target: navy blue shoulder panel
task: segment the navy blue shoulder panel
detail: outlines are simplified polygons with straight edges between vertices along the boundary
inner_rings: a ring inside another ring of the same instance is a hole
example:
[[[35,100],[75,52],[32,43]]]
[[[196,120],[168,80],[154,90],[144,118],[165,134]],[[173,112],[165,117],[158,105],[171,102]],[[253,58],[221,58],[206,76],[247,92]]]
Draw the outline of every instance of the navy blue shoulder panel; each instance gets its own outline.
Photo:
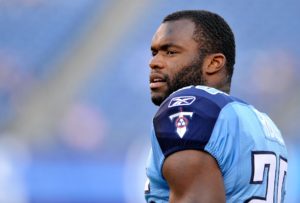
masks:
[[[153,120],[155,133],[160,146],[165,157],[177,151],[191,149],[203,150],[209,140],[221,109],[230,102],[237,101],[237,99],[215,89],[203,86],[190,86],[179,90],[170,95],[161,105]]]

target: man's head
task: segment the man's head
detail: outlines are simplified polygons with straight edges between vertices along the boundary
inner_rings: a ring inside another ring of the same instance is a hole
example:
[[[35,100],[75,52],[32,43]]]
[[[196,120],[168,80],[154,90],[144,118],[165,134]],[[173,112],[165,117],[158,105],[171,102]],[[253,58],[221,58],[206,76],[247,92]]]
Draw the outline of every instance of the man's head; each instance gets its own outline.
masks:
[[[151,72],[150,77],[150,85],[152,101],[155,105],[160,105],[168,95],[180,88],[191,85],[204,85],[211,86],[229,93],[232,74],[235,61],[235,47],[234,36],[228,24],[218,15],[207,11],[195,10],[189,11],[181,11],[173,13],[165,17],[165,18],[153,37],[151,46],[152,56],[150,63]]]

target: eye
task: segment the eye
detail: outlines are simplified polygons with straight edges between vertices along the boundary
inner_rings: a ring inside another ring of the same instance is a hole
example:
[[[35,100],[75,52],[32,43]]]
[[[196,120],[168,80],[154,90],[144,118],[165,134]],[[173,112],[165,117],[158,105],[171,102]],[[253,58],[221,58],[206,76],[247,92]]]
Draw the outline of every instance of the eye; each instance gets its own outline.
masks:
[[[157,53],[157,51],[153,50],[151,52],[152,57],[153,55],[154,57]]]
[[[172,56],[176,54],[178,52],[175,51],[170,50],[166,51],[166,53],[168,56]]]

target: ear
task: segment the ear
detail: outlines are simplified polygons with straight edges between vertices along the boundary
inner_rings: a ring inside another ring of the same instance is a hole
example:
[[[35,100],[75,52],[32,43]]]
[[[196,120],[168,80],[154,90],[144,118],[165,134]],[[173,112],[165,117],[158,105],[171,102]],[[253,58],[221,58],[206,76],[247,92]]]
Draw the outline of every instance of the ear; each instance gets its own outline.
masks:
[[[217,53],[213,54],[209,54],[209,55],[205,57],[204,62],[203,70],[206,74],[210,75],[214,74],[218,72],[224,68],[226,63],[226,57],[221,53]]]

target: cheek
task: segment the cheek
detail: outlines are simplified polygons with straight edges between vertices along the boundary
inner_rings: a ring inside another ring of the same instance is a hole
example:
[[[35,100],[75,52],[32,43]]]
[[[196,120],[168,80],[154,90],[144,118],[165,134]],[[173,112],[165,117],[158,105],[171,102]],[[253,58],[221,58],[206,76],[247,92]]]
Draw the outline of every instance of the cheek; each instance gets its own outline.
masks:
[[[180,72],[185,66],[180,63],[176,63],[172,64],[172,66],[169,70],[168,72],[169,78],[171,81],[174,79],[178,72]]]
[[[173,58],[168,59],[165,67],[166,67],[164,71],[168,76],[171,81],[174,79],[175,75],[183,69],[190,66],[196,59],[196,57],[194,56],[189,55],[185,54],[181,54]]]
[[[183,66],[182,60],[177,59],[176,61],[175,59],[171,61],[167,64],[168,70],[168,72],[171,74],[178,72]]]

